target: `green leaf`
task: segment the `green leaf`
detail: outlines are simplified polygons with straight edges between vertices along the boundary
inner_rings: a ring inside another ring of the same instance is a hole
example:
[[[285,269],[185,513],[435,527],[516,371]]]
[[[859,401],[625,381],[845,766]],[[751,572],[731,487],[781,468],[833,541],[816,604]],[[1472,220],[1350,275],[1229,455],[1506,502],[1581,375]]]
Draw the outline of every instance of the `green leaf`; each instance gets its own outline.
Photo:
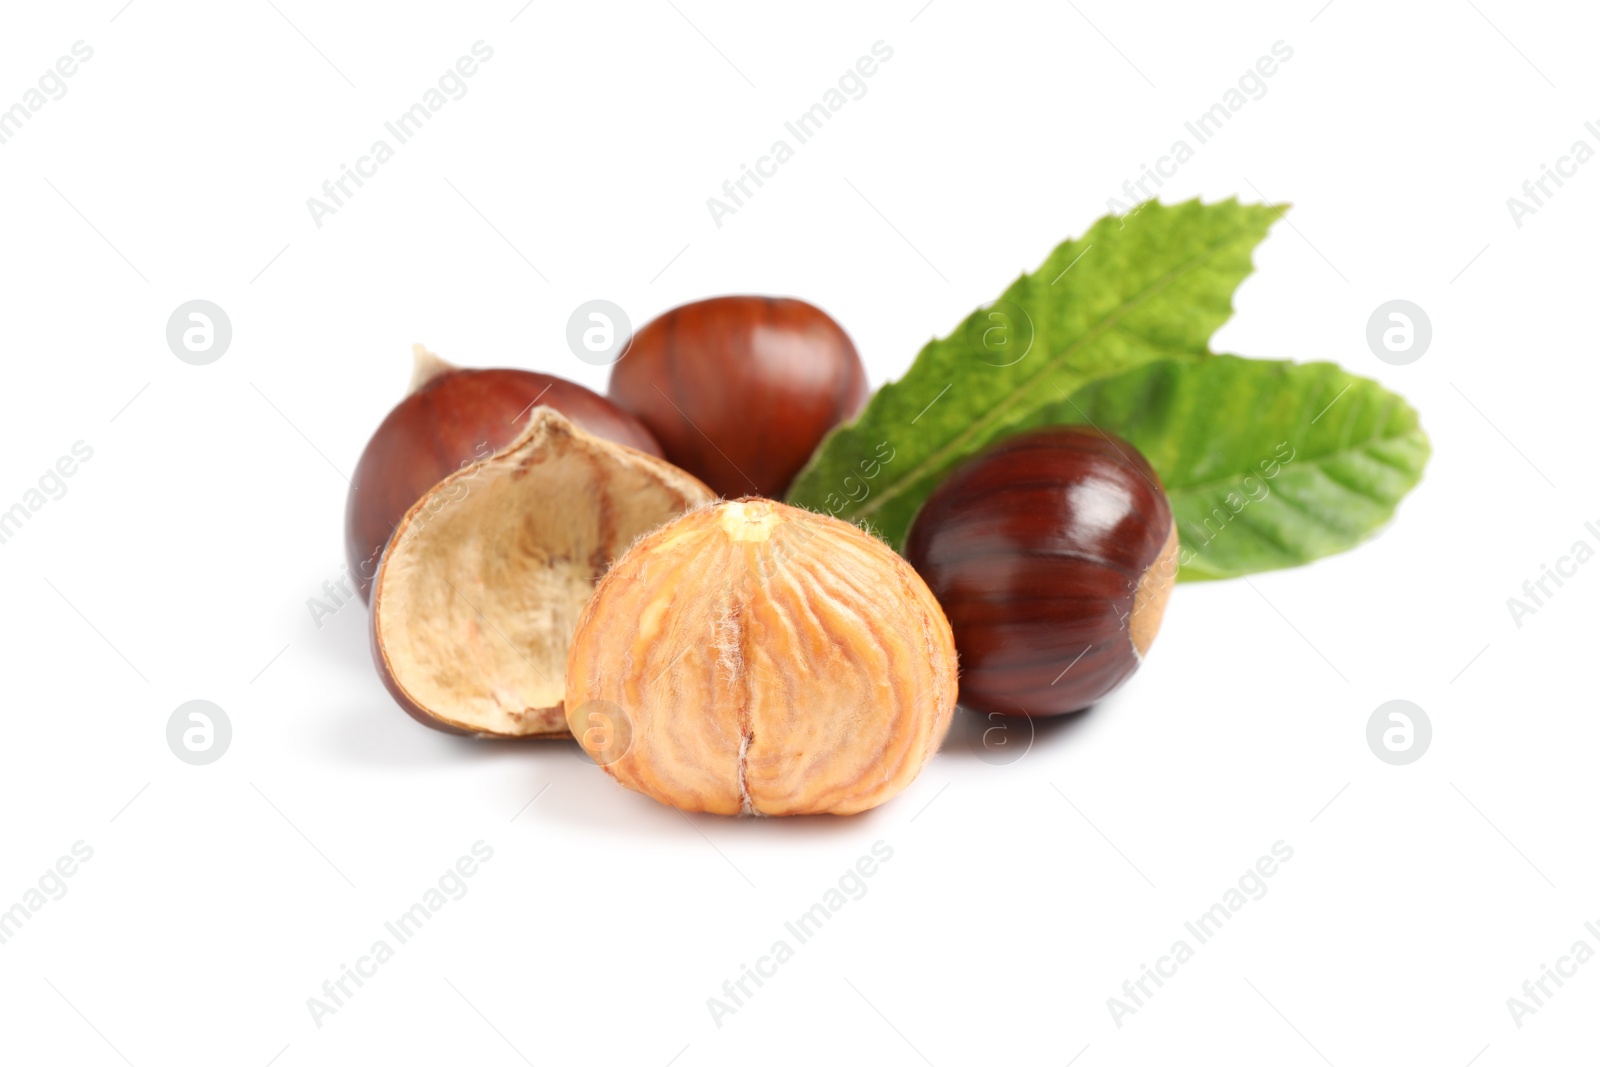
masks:
[[[1166,358],[1204,359],[1209,336],[1232,314],[1232,292],[1251,271],[1251,253],[1282,209],[1228,201],[1204,206],[1197,200],[1170,207],[1149,201],[1127,215],[1102,218],[1082,238],[1061,244],[1035,273],[1019,277],[993,305],[973,313],[952,335],[925,346],[903,379],[880,388],[856,421],[832,432],[788,491],[788,502],[864,523],[897,548],[924,499],[955,465],[1001,437],[1043,423],[1045,411],[1096,379]]]
[[[1180,579],[1215,579],[1292,566],[1353,547],[1389,521],[1399,501],[1418,482],[1431,451],[1413,407],[1372,380],[1355,376],[1330,363],[1296,363],[1214,356],[1198,362],[1165,361],[1090,384],[1048,413],[1055,422],[1090,424],[1126,439],[1148,457],[1168,492],[1182,543]]]

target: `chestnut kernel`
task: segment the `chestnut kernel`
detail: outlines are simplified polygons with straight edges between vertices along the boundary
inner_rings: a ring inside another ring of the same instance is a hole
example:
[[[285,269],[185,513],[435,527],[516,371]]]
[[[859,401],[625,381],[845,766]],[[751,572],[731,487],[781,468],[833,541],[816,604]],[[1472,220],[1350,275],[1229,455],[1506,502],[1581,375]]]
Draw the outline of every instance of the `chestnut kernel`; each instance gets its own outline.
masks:
[[[1083,710],[1112,691],[1134,673],[1155,637],[1177,571],[1178,538],[1170,504],[1155,472],[1132,444],[1095,430],[1064,426],[1023,433],[1004,440],[966,462],[935,490],[914,520],[907,537],[906,556],[934,592],[950,620],[962,666],[960,704],[981,713],[1044,716]]]
[[[415,365],[409,393],[385,418],[366,445],[355,470],[346,508],[346,551],[349,570],[364,601],[369,598],[369,589],[383,551],[401,517],[434,485],[459,469],[499,451],[518,437],[535,403],[558,410],[583,429],[602,438],[660,457],[662,448],[640,422],[598,394],[576,383],[528,370],[458,368],[416,344],[413,350]]]
[[[855,416],[868,398],[868,383],[859,355],[845,331],[823,311],[800,300],[751,296],[726,296],[684,305],[664,313],[640,329],[611,375],[607,396],[642,420],[660,442],[666,457],[728,499],[748,495],[780,498],[826,434],[835,426]]]
[[[846,522],[768,500],[748,498],[693,510],[637,541],[605,574],[579,620],[566,664],[566,703],[579,744],[621,784],[681,810],[753,815],[850,814],[880,805],[904,789],[938,748],[950,724],[957,688],[955,652],[948,625],[933,595],[908,564],[877,538]]]

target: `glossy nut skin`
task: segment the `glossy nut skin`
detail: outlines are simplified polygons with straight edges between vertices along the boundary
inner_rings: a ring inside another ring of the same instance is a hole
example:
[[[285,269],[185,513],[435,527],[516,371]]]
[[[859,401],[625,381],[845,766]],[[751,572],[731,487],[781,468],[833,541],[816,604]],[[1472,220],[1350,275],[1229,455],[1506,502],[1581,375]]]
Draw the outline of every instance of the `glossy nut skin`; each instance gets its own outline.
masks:
[[[567,654],[565,707],[573,733],[587,752],[623,785],[684,811],[754,815],[853,814],[883,803],[905,789],[938,748],[950,725],[957,689],[956,657],[949,628],[932,593],[907,563],[880,540],[849,523],[768,500],[749,498],[696,509],[641,538],[611,567],[585,608]]]
[[[1137,669],[1159,625],[1177,567],[1177,535],[1170,505],[1154,471],[1132,444],[1091,429],[1063,427],[1029,432],[1006,439],[960,466],[931,496],[909,529],[905,555],[933,590],[951,622],[962,665],[960,703],[984,714],[1047,716],[1082,710],[1111,692]]]
[[[660,458],[663,451],[648,430],[636,419],[587,387],[552,376],[520,369],[459,369],[435,360],[424,380],[385,417],[365,448],[356,467],[346,505],[346,552],[349,571],[364,601],[370,599],[370,585],[395,525],[430,488],[452,473],[503,448],[519,436],[535,400],[562,413],[587,432]]]
[[[624,357],[613,368],[607,395],[642,421],[660,441],[666,457],[728,499],[754,494],[779,499],[829,430],[858,413],[868,397],[868,383],[858,353],[845,331],[823,311],[800,300],[754,296],[726,296],[684,305],[657,317],[636,333]]]

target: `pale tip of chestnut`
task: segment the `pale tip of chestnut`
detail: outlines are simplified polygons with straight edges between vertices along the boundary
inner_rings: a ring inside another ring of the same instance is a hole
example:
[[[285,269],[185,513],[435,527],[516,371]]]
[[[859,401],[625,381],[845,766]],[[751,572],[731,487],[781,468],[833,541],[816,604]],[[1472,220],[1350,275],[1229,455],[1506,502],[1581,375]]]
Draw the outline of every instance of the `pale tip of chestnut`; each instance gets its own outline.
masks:
[[[413,363],[412,374],[406,395],[414,393],[438,376],[459,369],[459,367],[434,353],[419,342],[412,345]]]
[[[1179,569],[1179,539],[1175,520],[1157,558],[1137,583],[1129,623],[1129,636],[1138,658],[1142,661],[1158,633]]]
[[[734,542],[757,543],[769,540],[775,527],[782,521],[772,501],[762,498],[750,498],[725,502],[720,512],[720,526]]]

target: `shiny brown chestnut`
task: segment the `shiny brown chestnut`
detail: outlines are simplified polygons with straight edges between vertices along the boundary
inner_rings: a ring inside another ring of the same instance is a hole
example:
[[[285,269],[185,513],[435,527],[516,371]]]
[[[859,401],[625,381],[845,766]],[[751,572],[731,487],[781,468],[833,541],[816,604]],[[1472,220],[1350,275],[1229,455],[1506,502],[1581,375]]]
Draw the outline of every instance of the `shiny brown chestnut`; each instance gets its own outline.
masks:
[[[520,369],[476,369],[456,367],[417,344],[413,350],[415,365],[409,394],[390,411],[366,445],[355,470],[346,508],[346,550],[349,572],[365,602],[383,551],[397,523],[424,494],[446,476],[507,446],[518,437],[535,403],[556,409],[589,433],[661,458],[661,446],[638,420],[588,388],[553,376]]]
[[[856,415],[868,397],[868,383],[859,355],[845,331],[823,311],[801,300],[752,296],[725,296],[684,305],[664,313],[638,331],[622,359],[613,367],[607,395],[640,419],[660,442],[667,459],[701,479],[720,495],[731,499],[754,494],[779,499],[829,430]]]
[[[1136,448],[1119,438],[1090,429],[1062,426],[1009,437],[966,462],[935,490],[911,524],[905,556],[932,589],[950,620],[961,662],[960,704],[981,713],[1045,716],[1082,710],[1111,692],[1137,670],[1158,629],[1177,572],[1178,538],[1171,507],[1156,474]]]

